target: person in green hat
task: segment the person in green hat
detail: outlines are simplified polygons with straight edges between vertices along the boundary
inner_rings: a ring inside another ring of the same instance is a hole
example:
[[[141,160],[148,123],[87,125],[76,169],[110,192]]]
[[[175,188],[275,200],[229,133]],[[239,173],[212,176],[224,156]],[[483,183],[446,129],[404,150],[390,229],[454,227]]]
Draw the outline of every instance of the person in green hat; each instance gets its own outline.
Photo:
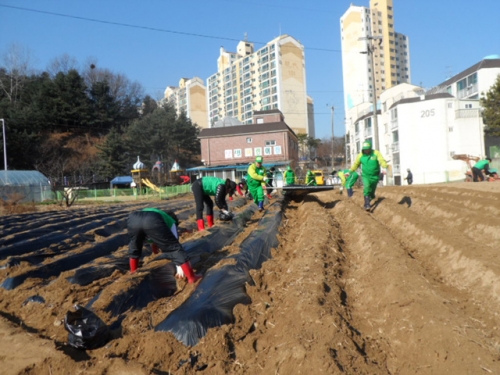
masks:
[[[377,150],[373,150],[371,142],[365,141],[362,146],[362,151],[357,155],[356,159],[350,169],[351,173],[356,171],[361,165],[362,171],[362,179],[364,187],[364,208],[368,211],[371,207],[370,201],[375,198],[375,193],[379,179],[381,168],[387,168],[387,163],[380,152]]]
[[[352,197],[353,193],[353,189],[352,189],[354,185],[357,181],[359,177],[358,173],[356,172],[352,172],[348,169],[345,169],[338,172],[338,176],[342,182],[342,186],[347,190],[348,197]]]
[[[250,192],[255,202],[258,206],[261,212],[264,208],[264,192],[262,184],[267,181],[266,170],[263,165],[263,156],[257,156],[254,163],[250,165],[247,171],[247,184]]]
[[[285,180],[286,185],[293,185],[295,182],[295,174],[293,170],[290,165],[288,165],[286,171],[285,171],[283,176]]]
[[[306,185],[311,186],[317,186],[317,184],[316,179],[314,174],[311,170],[307,170],[306,177]]]

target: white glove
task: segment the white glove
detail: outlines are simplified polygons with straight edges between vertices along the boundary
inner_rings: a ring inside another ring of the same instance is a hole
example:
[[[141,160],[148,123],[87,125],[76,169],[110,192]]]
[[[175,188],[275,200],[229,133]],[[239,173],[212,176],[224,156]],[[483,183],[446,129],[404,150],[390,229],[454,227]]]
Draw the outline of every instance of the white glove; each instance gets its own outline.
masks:
[[[266,177],[264,177],[263,180],[265,182],[269,179]]]
[[[185,276],[185,275],[181,267],[180,266],[176,266],[176,273],[175,277],[179,279],[183,279]]]

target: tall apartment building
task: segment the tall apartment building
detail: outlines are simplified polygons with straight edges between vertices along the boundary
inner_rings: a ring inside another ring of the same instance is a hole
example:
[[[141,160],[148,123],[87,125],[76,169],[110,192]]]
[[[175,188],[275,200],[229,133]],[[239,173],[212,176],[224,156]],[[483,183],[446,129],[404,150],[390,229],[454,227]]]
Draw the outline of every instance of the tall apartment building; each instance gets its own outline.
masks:
[[[218,60],[218,71],[207,79],[208,101],[208,119],[210,128],[219,120],[225,117],[234,117],[246,124],[252,123],[253,112],[277,109],[283,113],[286,122],[295,133],[302,133],[310,135],[309,122],[310,117],[308,111],[314,109],[311,98],[308,106],[304,49],[303,45],[291,36],[281,35],[268,43],[258,50],[254,52],[254,44],[247,41],[242,41],[238,44],[236,52],[229,52],[222,48]]]
[[[370,0],[370,8],[351,5],[344,15],[340,18],[342,53],[344,96],[345,113],[347,113],[349,109],[361,103],[373,103],[374,88],[377,101],[383,91],[401,83],[410,83],[411,79],[409,44],[408,37],[394,31],[394,17],[393,0]]]
[[[184,111],[189,119],[202,128],[208,128],[207,115],[207,109],[206,88],[202,79],[198,77],[191,78],[193,79],[183,78],[179,81],[179,86],[177,87],[170,86],[166,88],[164,95],[164,100],[170,103],[175,107],[178,114]]]

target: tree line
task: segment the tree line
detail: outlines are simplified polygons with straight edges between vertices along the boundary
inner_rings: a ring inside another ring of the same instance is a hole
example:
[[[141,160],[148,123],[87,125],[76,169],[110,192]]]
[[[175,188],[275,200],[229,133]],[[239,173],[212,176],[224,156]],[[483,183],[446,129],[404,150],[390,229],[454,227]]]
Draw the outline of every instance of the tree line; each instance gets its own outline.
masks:
[[[39,170],[54,183],[61,184],[68,178],[88,182],[108,181],[118,175],[129,175],[138,155],[149,169],[159,159],[168,167],[177,159],[182,167],[190,167],[200,155],[200,146],[198,138],[199,128],[184,113],[178,114],[172,106],[145,95],[140,84],[133,82],[123,75],[114,73],[107,69],[98,68],[95,63],[87,64],[84,69],[77,69],[74,61],[66,56],[53,61],[50,67],[41,72],[34,72],[20,55],[11,52],[0,66],[0,116],[5,122],[6,140],[2,139],[2,151],[6,141],[8,170]]]

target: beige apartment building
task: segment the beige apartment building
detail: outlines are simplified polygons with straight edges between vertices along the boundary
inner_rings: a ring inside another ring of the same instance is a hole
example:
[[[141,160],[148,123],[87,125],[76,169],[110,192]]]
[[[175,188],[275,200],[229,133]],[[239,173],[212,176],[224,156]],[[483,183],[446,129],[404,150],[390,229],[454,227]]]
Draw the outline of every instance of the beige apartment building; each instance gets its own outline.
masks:
[[[236,52],[229,52],[222,48],[218,60],[218,71],[207,79],[207,97],[209,127],[225,117],[236,117],[245,124],[251,124],[254,111],[280,110],[283,114],[287,124],[297,134],[304,133],[312,136],[314,125],[309,123],[313,116],[309,112],[314,108],[311,97],[308,103],[305,63],[304,46],[294,38],[288,35],[281,35],[268,43],[263,47],[255,51],[253,42],[242,41],[238,44]]]
[[[207,113],[207,109],[206,88],[202,79],[198,77],[195,77],[190,79],[186,78],[180,79],[178,87],[168,86],[164,94],[164,100],[170,103],[175,107],[179,115],[183,110],[193,123],[195,123],[202,128],[208,128]]]
[[[344,97],[345,113],[348,113],[349,109],[362,103],[372,103],[374,90],[377,102],[383,91],[401,83],[410,83],[411,79],[409,44],[408,37],[395,31],[394,26],[394,15],[393,0],[370,0],[370,8],[351,5],[344,15],[340,18],[343,73]]]

